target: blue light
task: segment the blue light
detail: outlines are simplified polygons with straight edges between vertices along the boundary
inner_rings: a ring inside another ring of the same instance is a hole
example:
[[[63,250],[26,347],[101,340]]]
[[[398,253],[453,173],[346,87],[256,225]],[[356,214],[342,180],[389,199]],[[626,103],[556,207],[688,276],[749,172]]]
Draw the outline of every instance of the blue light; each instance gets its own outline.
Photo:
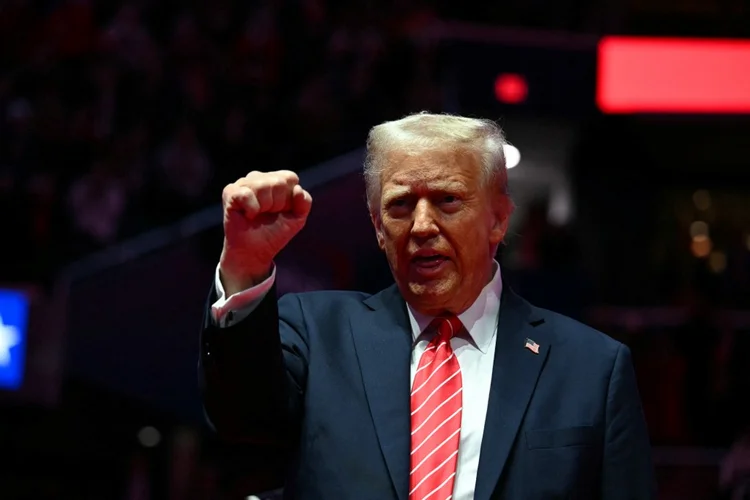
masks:
[[[0,289],[0,388],[16,390],[22,386],[25,362],[28,313],[29,306],[28,299],[21,293],[17,291]]]

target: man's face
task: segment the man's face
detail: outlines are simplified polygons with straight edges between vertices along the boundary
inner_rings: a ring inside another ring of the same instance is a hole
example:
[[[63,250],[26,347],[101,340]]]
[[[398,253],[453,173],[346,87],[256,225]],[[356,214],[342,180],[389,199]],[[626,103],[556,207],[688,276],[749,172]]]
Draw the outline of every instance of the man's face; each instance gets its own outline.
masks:
[[[381,197],[379,206],[373,206],[372,218],[380,248],[385,252],[395,279],[405,299],[410,305],[423,314],[436,315],[448,312],[459,314],[471,305],[491,278],[493,253],[506,233],[510,204],[508,199],[497,187],[485,186],[482,181],[482,174],[475,157],[464,151],[431,151],[415,155],[391,154],[381,175]]]

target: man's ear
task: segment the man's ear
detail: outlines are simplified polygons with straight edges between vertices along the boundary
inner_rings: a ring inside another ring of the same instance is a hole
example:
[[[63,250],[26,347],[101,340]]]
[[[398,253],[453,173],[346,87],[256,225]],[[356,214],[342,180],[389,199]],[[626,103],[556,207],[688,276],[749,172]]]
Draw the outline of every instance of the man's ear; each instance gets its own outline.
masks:
[[[513,203],[509,196],[503,194],[493,202],[493,225],[491,229],[490,238],[491,242],[496,245],[503,242],[507,233],[511,215],[515,208]]]
[[[379,248],[384,251],[385,249],[385,239],[383,234],[382,225],[382,220],[379,212],[370,208],[370,217],[374,228],[376,233],[376,236]]]

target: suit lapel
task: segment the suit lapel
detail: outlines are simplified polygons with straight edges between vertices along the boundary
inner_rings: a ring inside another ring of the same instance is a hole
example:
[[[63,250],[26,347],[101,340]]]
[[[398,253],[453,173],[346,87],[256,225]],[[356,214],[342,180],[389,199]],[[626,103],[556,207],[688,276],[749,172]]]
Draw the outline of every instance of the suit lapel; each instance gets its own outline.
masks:
[[[491,497],[507,461],[538,379],[550,349],[550,339],[543,324],[543,320],[533,315],[531,306],[506,287],[502,298],[499,316],[495,357],[485,427],[482,442],[475,494],[476,500],[485,500]],[[527,337],[539,345],[538,355],[525,347]]]
[[[372,310],[362,315],[349,318],[368,403],[383,455],[399,500],[406,500],[409,488],[410,430],[410,361],[412,342],[411,330],[405,305],[395,285],[365,300],[365,304]]]

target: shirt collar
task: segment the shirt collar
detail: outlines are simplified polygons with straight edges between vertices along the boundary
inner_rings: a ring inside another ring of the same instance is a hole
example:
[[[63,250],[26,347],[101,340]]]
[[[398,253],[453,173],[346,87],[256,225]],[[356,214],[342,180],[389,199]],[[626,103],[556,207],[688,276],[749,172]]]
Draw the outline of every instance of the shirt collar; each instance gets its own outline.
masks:
[[[494,272],[492,280],[485,286],[473,304],[465,311],[458,316],[468,332],[473,342],[480,351],[485,353],[496,331],[497,321],[500,305],[500,299],[502,292],[502,280],[500,267],[497,261],[493,261]],[[407,304],[414,344],[434,318],[417,312],[411,306]]]

